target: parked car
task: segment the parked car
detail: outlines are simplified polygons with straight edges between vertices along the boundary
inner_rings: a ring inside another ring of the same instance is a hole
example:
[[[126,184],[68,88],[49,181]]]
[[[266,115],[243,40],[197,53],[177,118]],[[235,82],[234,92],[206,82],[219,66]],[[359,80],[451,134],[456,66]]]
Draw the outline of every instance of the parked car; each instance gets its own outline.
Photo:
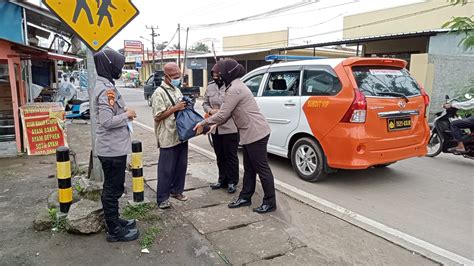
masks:
[[[156,88],[162,83],[164,75],[164,71],[157,71],[149,77],[145,83],[144,88],[144,97],[150,107],[152,104],[152,98],[151,98]],[[189,86],[184,86],[180,88],[183,95],[183,96],[187,96],[191,98],[194,104],[196,98],[198,98],[200,94],[200,88],[199,86],[195,86],[187,87]]]
[[[256,97],[258,105],[270,124],[272,131],[268,145],[268,152],[283,157],[290,158],[294,169],[303,180],[314,182],[322,179],[337,169],[365,169],[371,167],[384,167],[403,159],[424,156],[427,151],[426,146],[430,133],[426,115],[429,99],[427,95],[405,68],[407,63],[403,60],[378,58],[347,58],[298,61],[264,66],[248,73],[242,79]]]

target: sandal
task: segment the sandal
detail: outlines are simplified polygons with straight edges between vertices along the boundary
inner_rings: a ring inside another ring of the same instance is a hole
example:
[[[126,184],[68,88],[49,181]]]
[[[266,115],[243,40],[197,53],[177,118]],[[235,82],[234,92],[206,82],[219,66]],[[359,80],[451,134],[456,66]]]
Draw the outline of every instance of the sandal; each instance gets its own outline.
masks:
[[[187,201],[188,199],[185,195],[181,194],[173,194],[169,195],[173,198],[174,198],[180,201]]]

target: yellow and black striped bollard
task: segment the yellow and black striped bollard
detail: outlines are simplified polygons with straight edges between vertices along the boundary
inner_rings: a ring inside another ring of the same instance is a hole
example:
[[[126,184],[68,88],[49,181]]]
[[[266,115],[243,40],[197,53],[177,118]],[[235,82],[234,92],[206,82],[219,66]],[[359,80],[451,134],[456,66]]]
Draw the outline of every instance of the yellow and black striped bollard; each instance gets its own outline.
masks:
[[[68,212],[73,200],[73,195],[71,180],[71,168],[69,148],[65,147],[66,146],[62,146],[57,148],[56,152],[57,166],[58,191],[58,199],[60,208],[60,212],[64,213],[68,213]]]
[[[142,151],[142,143],[139,141],[132,141],[132,155],[131,159],[132,179],[133,201],[137,203],[144,201],[144,181],[143,174]]]

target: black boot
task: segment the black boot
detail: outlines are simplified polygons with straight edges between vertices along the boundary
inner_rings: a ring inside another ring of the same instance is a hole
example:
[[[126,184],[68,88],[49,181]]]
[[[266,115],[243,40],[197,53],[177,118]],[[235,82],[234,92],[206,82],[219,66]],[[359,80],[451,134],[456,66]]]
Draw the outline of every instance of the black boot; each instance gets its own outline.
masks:
[[[121,226],[127,229],[131,229],[135,228],[136,224],[136,220],[135,219],[129,220],[127,220],[120,218],[119,217],[118,221],[120,225]]]
[[[114,242],[123,241],[121,242],[132,241],[138,239],[139,235],[139,233],[138,229],[127,229],[119,225],[112,229],[113,230],[109,229],[107,232],[107,236],[106,240],[109,242]]]

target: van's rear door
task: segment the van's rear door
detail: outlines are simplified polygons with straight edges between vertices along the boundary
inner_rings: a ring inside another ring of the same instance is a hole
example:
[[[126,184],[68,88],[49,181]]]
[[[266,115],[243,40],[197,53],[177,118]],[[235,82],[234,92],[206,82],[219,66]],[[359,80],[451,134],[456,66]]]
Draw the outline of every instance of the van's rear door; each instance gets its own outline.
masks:
[[[425,114],[425,104],[421,89],[416,82],[410,75],[407,70],[397,64],[393,64],[380,58],[380,61],[373,61],[368,64],[361,63],[356,65],[351,66],[351,70],[354,84],[365,96],[367,101],[366,132],[374,141],[371,144],[370,150],[384,150],[410,146],[423,143],[426,139],[427,130]]]

